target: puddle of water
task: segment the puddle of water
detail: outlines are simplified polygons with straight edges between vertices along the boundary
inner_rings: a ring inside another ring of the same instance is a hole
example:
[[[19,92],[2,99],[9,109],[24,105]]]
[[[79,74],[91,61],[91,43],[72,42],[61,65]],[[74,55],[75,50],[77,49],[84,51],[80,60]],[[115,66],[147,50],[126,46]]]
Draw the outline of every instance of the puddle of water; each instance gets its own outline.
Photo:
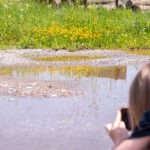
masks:
[[[112,122],[115,116],[117,110],[121,107],[127,105],[128,97],[128,93],[129,87],[131,82],[138,70],[139,66],[128,66],[123,68],[123,74],[120,70],[121,77],[117,75],[118,71],[113,71],[114,76],[110,75],[111,73],[106,69],[108,71],[102,71],[97,75],[90,76],[86,75],[80,75],[80,84],[84,86],[85,91],[84,95],[81,95],[76,97],[60,98],[56,99],[50,98],[46,99],[20,98],[4,96],[0,96],[0,141],[0,149],[7,150],[13,149],[18,150],[34,150],[32,149],[41,150],[47,150],[51,149],[56,150],[79,150],[83,149],[90,150],[99,150],[103,149],[107,150],[112,147],[112,143],[105,131],[104,126],[107,123]],[[50,73],[48,73],[43,77],[41,78],[38,71],[37,78],[41,80],[48,79],[56,79],[58,76],[66,80],[70,80],[70,76],[62,71],[58,72],[54,74],[52,78],[49,78],[53,75],[46,75]],[[12,75],[17,78],[16,70],[12,70]],[[25,72],[24,77],[30,76]],[[75,75],[72,72],[71,76]]]
[[[67,61],[75,61],[88,60],[97,59],[106,58],[103,56],[57,56],[53,57],[45,57],[41,58],[43,57],[38,57],[36,59],[36,57],[32,59],[39,61],[64,61],[62,62]]]

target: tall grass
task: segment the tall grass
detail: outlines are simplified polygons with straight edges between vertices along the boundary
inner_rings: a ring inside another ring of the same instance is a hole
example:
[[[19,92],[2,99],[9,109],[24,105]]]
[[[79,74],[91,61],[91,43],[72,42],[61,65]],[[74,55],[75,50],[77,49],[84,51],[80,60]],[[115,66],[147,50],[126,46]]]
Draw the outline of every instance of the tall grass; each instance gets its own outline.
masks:
[[[0,0],[0,48],[10,48],[14,47],[21,48],[39,48],[70,49],[78,49],[91,48],[95,49],[99,48],[116,49],[150,49],[150,13],[136,12],[135,13],[130,10],[122,10],[118,9],[114,10],[107,10],[103,8],[96,8],[92,7],[87,9],[82,6],[67,5],[59,7],[52,7],[44,3],[40,4],[32,0]]]

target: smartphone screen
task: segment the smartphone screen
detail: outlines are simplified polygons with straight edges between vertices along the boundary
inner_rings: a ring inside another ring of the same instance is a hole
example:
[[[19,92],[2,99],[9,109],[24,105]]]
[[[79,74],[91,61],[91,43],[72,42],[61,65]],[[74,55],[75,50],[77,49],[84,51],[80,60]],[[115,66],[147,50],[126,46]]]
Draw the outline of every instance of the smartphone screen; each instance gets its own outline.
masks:
[[[128,108],[121,108],[122,120],[123,122],[124,120],[125,125],[128,130],[131,130],[130,119],[129,112]]]

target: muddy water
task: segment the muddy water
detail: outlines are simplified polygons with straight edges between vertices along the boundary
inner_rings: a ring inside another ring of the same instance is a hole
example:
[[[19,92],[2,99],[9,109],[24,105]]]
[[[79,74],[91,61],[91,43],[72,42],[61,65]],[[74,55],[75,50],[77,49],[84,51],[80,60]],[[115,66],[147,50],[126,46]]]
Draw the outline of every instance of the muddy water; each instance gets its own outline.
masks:
[[[90,150],[109,150],[112,145],[112,143],[105,131],[104,126],[107,123],[111,122],[115,116],[116,110],[123,106],[127,105],[128,95],[128,90],[131,82],[134,76],[137,72],[140,66],[128,66],[123,68],[122,72],[117,70],[111,69],[106,69],[105,73],[93,74],[80,74],[79,76],[71,71],[69,75],[62,71],[56,71],[54,74],[47,69],[44,71],[34,72],[27,73],[27,71],[18,71],[14,69],[10,71],[13,78],[31,79],[44,80],[55,80],[59,79],[64,80],[76,80],[83,86],[84,90],[84,94],[76,96],[71,97],[51,98],[44,98],[40,99],[36,98],[28,98],[8,96],[0,95],[0,149],[5,150],[75,150],[83,150],[81,149]]]

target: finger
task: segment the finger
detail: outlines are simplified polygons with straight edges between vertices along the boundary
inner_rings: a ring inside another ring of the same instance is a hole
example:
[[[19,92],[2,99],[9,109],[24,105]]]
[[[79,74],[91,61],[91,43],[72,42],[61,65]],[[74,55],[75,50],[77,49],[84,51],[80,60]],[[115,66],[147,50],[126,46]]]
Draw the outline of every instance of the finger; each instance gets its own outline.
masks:
[[[125,124],[122,120],[120,123],[120,128],[126,128]]]
[[[106,127],[107,132],[111,132],[110,131],[112,128],[112,124],[106,124],[105,129]]]
[[[120,126],[121,118],[121,113],[118,109],[116,117],[113,124],[113,127],[119,127]]]

